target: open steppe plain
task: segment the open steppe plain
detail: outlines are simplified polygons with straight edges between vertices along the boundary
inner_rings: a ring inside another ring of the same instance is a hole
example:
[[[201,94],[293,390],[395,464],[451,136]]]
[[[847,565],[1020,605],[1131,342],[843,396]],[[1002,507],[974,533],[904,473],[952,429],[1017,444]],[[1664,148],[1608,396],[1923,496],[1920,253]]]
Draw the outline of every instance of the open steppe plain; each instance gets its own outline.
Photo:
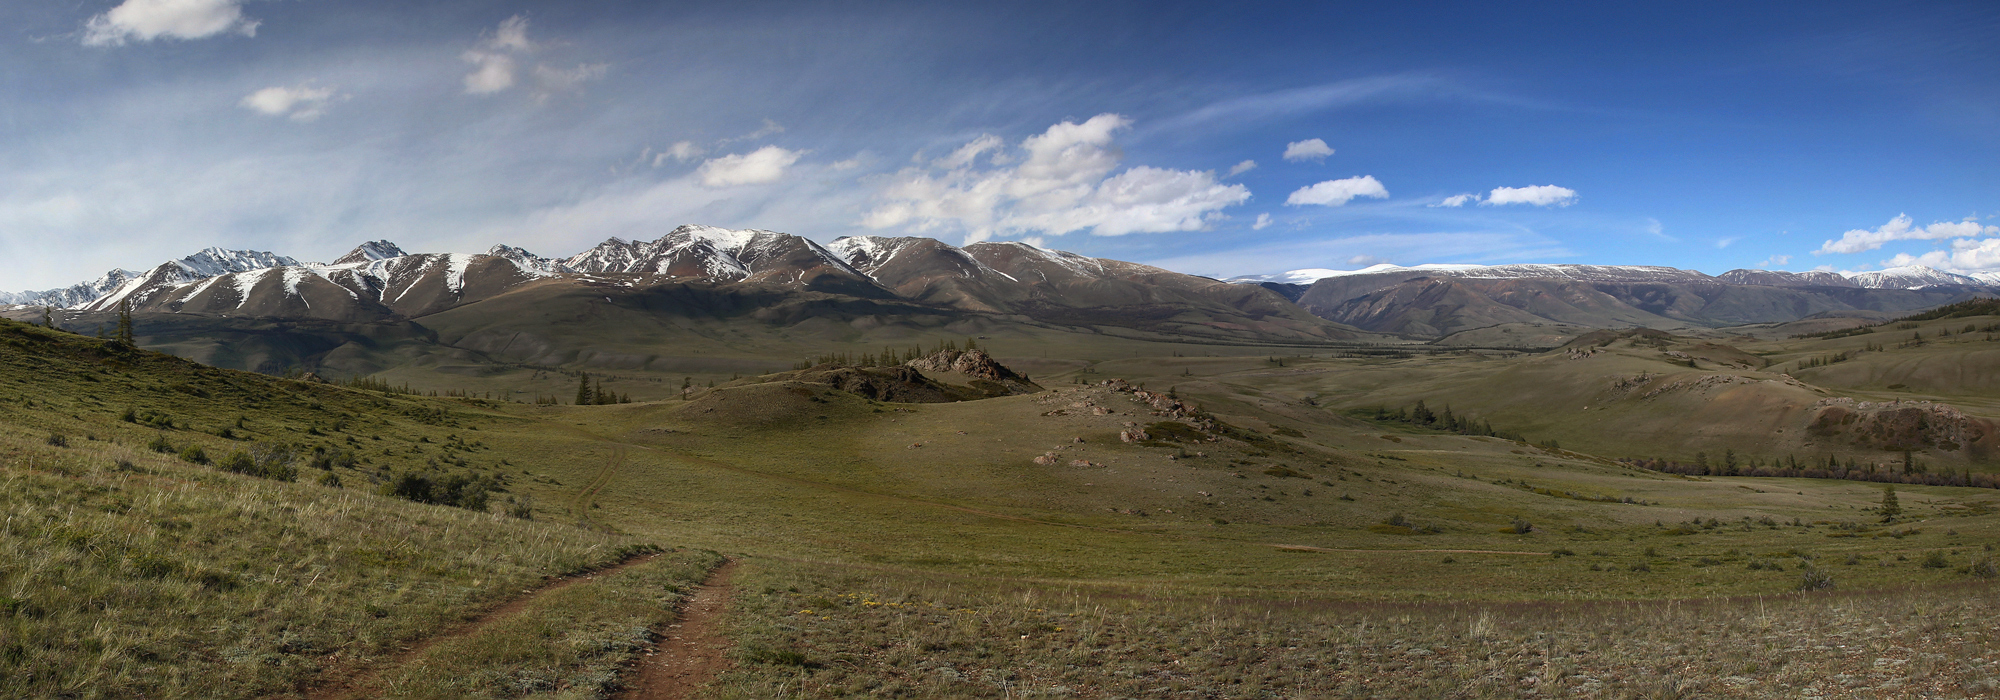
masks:
[[[496,400],[509,376],[396,375],[421,395],[235,373],[9,321],[0,328],[0,478],[8,525],[0,533],[0,691],[40,697],[611,697],[672,623],[673,610],[725,556],[738,562],[719,628],[731,651],[701,697],[1285,698],[1354,697],[1975,697],[2000,691],[1992,547],[2000,537],[2000,490],[1897,483],[1900,515],[1882,523],[1883,482],[1670,474],[1620,460],[1818,457],[1899,466],[1905,455],[1837,433],[1773,440],[1777,426],[1805,433],[1811,408],[1826,400],[1947,402],[1971,421],[1999,417],[1991,391],[1950,377],[1983,376],[1987,315],[1832,339],[1753,329],[1659,338],[1584,334],[1566,348],[1266,347],[1053,335],[979,341],[1046,391],[962,403],[896,404],[810,383],[760,381],[748,372],[617,378],[634,403],[574,407]],[[484,479],[497,488],[482,509],[417,503],[380,493],[408,477]],[[1963,444],[1910,450],[1934,473],[1994,474],[2000,467]],[[1375,418],[1421,401],[1492,426],[1493,436]],[[627,565],[537,597],[507,624],[481,624],[479,616],[570,575]],[[182,456],[192,446],[220,465],[235,451],[297,473],[233,474]],[[521,368],[533,394],[573,395],[573,376]],[[732,359],[784,370],[795,357]],[[1843,361],[1798,366],[1846,350]]]

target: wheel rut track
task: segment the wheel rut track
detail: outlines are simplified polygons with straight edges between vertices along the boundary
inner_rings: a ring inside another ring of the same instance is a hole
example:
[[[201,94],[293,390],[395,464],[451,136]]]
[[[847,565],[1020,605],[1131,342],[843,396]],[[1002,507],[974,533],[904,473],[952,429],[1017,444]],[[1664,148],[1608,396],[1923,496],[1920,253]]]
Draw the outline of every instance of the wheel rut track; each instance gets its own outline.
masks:
[[[304,696],[310,700],[354,700],[376,697],[373,687],[385,672],[407,664],[438,644],[475,635],[495,624],[517,615],[539,597],[650,561],[665,553],[657,552],[633,556],[609,566],[548,581],[442,632],[414,641],[396,652],[386,660],[372,664],[339,664],[334,668],[322,673],[322,677],[345,677],[304,691]]]
[[[624,700],[682,700],[690,698],[730,664],[727,656],[728,640],[721,634],[719,621],[733,596],[734,588],[731,582],[737,566],[736,560],[729,560],[711,572],[695,594],[683,600],[672,623],[659,632],[660,640],[642,656],[626,674],[624,691],[614,697]]]

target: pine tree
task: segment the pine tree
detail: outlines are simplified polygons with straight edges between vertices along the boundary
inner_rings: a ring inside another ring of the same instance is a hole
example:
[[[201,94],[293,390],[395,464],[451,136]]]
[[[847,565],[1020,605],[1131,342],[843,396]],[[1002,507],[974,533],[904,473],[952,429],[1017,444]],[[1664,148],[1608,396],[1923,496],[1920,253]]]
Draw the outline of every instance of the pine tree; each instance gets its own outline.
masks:
[[[612,397],[605,392],[602,387],[601,378],[596,384],[593,393],[594,403],[598,405],[605,405],[611,403]]]
[[[134,330],[130,308],[129,299],[121,299],[118,307],[116,341],[127,346],[135,345]]]
[[[41,325],[47,328],[53,329],[57,328],[52,317],[52,307],[44,306],[42,310],[41,319]]]
[[[591,390],[590,380],[587,373],[581,373],[579,386],[575,400],[575,405],[581,406],[594,404],[594,397]]]
[[[1885,489],[1878,512],[1882,517],[1881,523],[1892,523],[1902,513],[1893,485],[1887,485]]]

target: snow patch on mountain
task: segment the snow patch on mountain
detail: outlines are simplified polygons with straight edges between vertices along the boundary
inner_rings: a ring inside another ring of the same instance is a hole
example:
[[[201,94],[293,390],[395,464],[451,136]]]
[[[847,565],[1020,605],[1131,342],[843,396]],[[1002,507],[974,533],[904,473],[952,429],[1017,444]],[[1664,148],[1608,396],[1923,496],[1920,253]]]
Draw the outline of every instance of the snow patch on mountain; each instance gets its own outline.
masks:
[[[1917,289],[1932,286],[1948,285],[1983,286],[1988,283],[1973,277],[1944,271],[1921,265],[1887,268],[1880,271],[1856,273],[1847,276],[1858,286],[1881,289]]]

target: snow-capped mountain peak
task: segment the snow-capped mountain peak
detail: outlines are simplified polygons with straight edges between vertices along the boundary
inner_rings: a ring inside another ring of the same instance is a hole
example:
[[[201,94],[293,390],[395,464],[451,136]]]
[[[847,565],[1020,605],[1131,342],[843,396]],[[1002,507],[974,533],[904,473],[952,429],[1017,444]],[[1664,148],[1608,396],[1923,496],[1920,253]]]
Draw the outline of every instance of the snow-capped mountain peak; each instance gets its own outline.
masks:
[[[229,273],[274,267],[300,265],[296,259],[264,251],[242,250],[230,250],[217,247],[211,247],[174,261],[197,279]]]
[[[377,240],[363,243],[348,253],[337,259],[332,264],[336,265],[368,262],[406,256],[408,254],[395,244],[387,240]]]

